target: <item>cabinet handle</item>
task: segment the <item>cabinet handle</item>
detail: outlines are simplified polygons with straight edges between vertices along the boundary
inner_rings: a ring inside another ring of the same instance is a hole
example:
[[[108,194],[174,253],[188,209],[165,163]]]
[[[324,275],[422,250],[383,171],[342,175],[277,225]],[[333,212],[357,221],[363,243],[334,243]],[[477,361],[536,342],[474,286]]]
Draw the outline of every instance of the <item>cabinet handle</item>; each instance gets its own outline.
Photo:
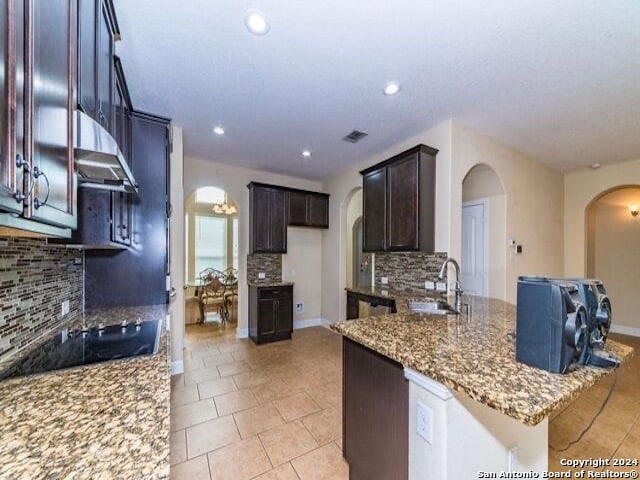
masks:
[[[47,193],[45,197],[44,201],[41,202],[36,196],[34,199],[34,208],[37,209],[47,204],[51,189],[50,188],[50,183],[46,174],[37,167],[34,167],[33,172],[34,184],[36,179],[37,179],[41,176],[45,178],[47,189]]]

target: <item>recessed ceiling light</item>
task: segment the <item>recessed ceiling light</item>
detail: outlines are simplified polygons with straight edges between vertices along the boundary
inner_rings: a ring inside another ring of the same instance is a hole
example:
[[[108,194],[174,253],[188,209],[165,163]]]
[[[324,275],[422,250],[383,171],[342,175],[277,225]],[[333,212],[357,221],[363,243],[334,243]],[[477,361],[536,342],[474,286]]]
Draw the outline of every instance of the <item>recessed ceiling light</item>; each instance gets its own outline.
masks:
[[[601,166],[601,164],[599,163],[592,163],[590,167],[595,170],[600,168]]]
[[[385,86],[384,90],[384,94],[388,96],[396,95],[400,90],[400,86],[398,83],[394,82],[390,82]]]
[[[221,126],[216,126],[215,128],[214,126],[213,132],[217,135],[224,135],[225,131]]]
[[[265,16],[260,12],[256,10],[250,10],[245,17],[245,24],[248,29],[252,34],[260,36],[266,35],[270,31],[270,26]]]
[[[312,156],[312,152],[309,150],[303,150],[302,152],[302,156],[306,158],[310,158]]]

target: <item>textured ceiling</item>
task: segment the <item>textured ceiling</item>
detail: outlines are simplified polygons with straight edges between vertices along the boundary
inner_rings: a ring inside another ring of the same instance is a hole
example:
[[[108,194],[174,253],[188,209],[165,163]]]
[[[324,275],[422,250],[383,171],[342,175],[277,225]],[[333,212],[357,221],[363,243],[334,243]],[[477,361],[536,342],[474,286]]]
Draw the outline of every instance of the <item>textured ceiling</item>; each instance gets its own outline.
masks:
[[[450,117],[504,143],[531,158],[563,171],[581,168],[595,162],[604,164],[640,158],[640,5],[638,1],[534,0],[447,1],[281,0],[230,1],[216,0],[115,0],[122,37],[116,48],[122,59],[135,107],[169,117],[184,128],[185,155],[314,179],[325,179]],[[242,23],[247,9],[263,10],[271,22],[271,32],[262,38],[250,35]],[[370,134],[358,144],[348,144],[340,139],[355,127]],[[385,97],[381,90],[390,79],[400,82],[403,88],[398,96]],[[220,138],[211,133],[214,125],[223,125],[227,133]],[[303,159],[299,153],[305,148],[313,150],[313,159]]]

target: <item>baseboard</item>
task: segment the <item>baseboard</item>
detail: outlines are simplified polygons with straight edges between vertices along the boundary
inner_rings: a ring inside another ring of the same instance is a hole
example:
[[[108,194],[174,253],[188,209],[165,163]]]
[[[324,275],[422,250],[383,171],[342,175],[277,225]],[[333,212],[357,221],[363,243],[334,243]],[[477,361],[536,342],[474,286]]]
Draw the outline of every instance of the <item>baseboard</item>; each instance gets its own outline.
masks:
[[[640,328],[636,327],[631,327],[620,325],[615,325],[615,324],[610,327],[610,332],[626,335],[640,337]]]
[[[173,361],[171,364],[171,375],[175,375],[184,373],[184,364],[182,360],[177,360],[179,361]]]
[[[311,318],[300,320],[294,321],[293,326],[294,330],[312,327],[317,326],[321,326],[321,323],[323,319],[318,317],[319,318]]]
[[[249,336],[249,332],[248,328],[237,328],[236,331],[236,338],[248,338]]]

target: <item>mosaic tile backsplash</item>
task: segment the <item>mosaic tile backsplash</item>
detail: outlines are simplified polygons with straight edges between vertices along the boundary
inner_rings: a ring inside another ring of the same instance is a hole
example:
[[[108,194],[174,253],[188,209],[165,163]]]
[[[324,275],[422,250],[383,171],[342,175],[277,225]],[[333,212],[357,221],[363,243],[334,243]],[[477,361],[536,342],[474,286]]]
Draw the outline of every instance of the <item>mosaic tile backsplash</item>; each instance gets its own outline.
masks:
[[[42,340],[43,335],[62,326],[68,320],[82,313],[83,256],[82,252],[58,246],[47,245],[46,240],[23,238],[10,238],[0,237],[0,367],[14,360],[21,351],[25,352]],[[62,317],[61,312],[61,303],[65,300],[69,300],[69,314]]]
[[[282,279],[282,254],[251,254],[247,256],[247,282],[250,284],[261,282],[280,282]],[[259,280],[258,277],[259,272],[265,272],[266,278],[263,280]]]
[[[375,279],[376,285],[380,284],[381,277],[388,277],[389,286],[398,290],[416,289],[420,290],[424,290],[424,283],[426,280],[437,281],[439,271],[442,264],[447,257],[447,253],[403,252],[375,253]]]

